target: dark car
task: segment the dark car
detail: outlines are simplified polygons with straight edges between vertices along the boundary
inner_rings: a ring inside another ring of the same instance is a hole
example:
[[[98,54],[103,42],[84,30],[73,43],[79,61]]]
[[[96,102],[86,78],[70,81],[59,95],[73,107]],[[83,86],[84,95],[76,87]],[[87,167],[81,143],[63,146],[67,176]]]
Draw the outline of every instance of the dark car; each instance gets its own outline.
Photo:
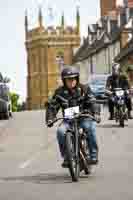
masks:
[[[96,99],[100,99],[102,100],[106,99],[105,92],[106,81],[108,76],[109,75],[95,75],[91,76],[89,80],[89,84],[94,95],[95,95]]]
[[[0,118],[10,119],[9,118],[11,115],[12,117],[11,102],[9,94],[9,90],[8,86],[4,83],[0,83]]]

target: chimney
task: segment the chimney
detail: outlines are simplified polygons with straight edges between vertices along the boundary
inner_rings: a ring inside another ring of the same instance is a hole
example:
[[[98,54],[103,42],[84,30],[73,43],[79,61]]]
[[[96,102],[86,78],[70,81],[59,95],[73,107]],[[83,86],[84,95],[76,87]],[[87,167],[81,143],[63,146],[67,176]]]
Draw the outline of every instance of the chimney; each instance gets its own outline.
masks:
[[[97,38],[98,40],[101,34],[101,30],[99,28],[97,31]]]
[[[107,23],[107,33],[110,34],[111,32],[111,22],[109,17],[108,16]]]
[[[127,24],[124,28],[121,34],[121,44],[122,48],[126,46],[127,42],[128,44],[129,42],[133,37],[133,18],[130,18],[130,19]]]
[[[119,11],[118,18],[118,27],[120,28],[122,23],[121,20],[121,13]]]
[[[126,8],[126,20],[127,24],[130,18],[130,8]]]
[[[91,33],[89,33],[88,37],[88,41],[89,45],[91,45],[93,41],[93,38]]]
[[[103,24],[102,26],[102,20],[100,19],[97,23],[97,38],[98,40],[101,34],[101,31],[103,27],[102,28]]]

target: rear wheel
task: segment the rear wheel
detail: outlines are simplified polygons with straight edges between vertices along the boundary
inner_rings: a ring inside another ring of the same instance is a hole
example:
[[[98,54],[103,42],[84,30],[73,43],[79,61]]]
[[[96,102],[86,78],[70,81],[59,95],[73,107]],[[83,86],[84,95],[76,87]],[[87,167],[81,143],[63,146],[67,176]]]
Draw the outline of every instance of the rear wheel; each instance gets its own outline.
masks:
[[[71,133],[72,132],[67,132],[66,135],[66,154],[69,165],[69,171],[72,178],[72,181],[77,182],[79,177],[79,163],[76,155],[75,154],[75,145],[73,137]]]

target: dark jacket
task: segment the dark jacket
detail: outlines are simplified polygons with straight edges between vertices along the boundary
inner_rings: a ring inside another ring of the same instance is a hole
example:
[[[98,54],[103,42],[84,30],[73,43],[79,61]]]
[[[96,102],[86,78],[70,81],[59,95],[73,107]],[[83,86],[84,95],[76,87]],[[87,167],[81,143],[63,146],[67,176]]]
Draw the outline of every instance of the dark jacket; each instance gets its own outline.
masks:
[[[68,107],[79,106],[80,106],[80,109],[84,110],[88,109],[92,114],[95,114],[95,112],[99,112],[99,109],[97,105],[96,107],[96,104],[91,102],[90,100],[94,97],[90,88],[91,87],[84,85],[80,84],[74,89],[73,93],[64,86],[57,88],[53,96],[48,102],[48,104],[46,110],[46,122],[47,124],[48,120],[53,120],[56,116],[60,108],[61,108],[63,113],[64,113],[64,109]]]
[[[110,90],[114,90],[116,88],[129,89],[130,88],[128,80],[126,76],[124,75],[114,76],[112,75],[108,77],[106,84],[106,88]]]

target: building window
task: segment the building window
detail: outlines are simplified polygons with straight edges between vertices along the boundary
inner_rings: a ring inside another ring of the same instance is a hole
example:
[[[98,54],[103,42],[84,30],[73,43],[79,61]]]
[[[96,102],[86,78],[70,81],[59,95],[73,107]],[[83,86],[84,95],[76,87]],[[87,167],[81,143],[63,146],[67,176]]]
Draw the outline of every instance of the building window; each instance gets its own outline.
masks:
[[[57,64],[58,64],[58,65],[59,70],[58,68],[59,72],[61,72],[64,66],[64,55],[63,51],[59,51],[57,54],[55,59]]]

